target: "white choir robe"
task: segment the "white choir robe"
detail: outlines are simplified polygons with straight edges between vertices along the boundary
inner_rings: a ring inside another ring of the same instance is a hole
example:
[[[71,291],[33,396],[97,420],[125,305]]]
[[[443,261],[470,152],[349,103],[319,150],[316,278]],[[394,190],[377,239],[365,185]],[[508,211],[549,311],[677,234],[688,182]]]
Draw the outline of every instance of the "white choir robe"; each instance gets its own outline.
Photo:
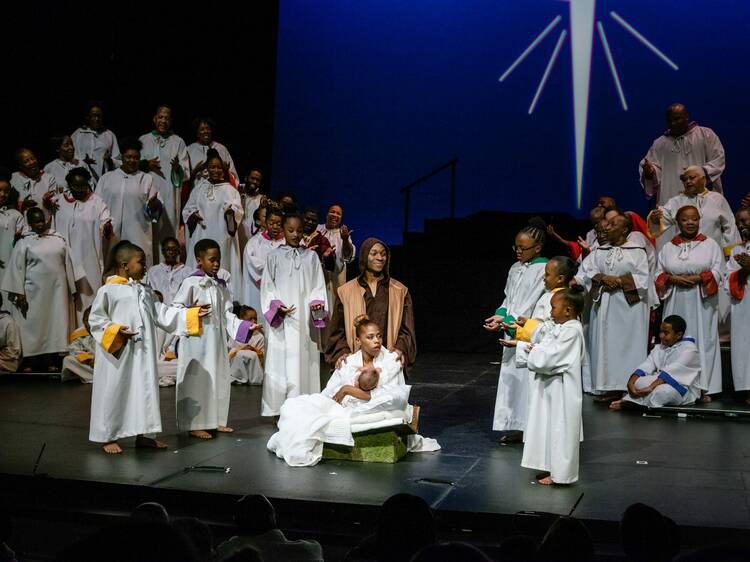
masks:
[[[101,177],[97,185],[96,193],[105,203],[112,217],[113,237],[110,243],[112,247],[122,240],[127,240],[141,248],[146,256],[146,265],[153,264],[153,247],[152,220],[148,208],[148,202],[153,196],[158,196],[158,192],[149,174],[138,171],[133,174],[127,174],[121,168],[105,174]]]
[[[61,375],[61,382],[76,379],[83,383],[93,383],[93,367],[96,349],[96,342],[83,325],[74,331],[70,336],[70,342],[68,348],[68,354],[63,359]]]
[[[279,416],[280,408],[286,399],[303,394],[312,394],[320,391],[320,376],[318,343],[321,329],[325,326],[325,320],[312,320],[311,305],[322,304],[325,315],[329,311],[322,266],[316,253],[301,247],[283,245],[268,254],[261,284],[261,311],[268,325],[267,338],[267,351],[263,387],[261,416]],[[282,307],[296,306],[296,310],[291,314],[285,316],[278,309]]]
[[[44,195],[49,192],[57,192],[59,187],[54,177],[50,174],[42,170],[40,177],[36,180],[30,178],[19,171],[13,173],[10,182],[12,186],[19,194],[19,204],[28,197],[35,201],[38,207],[43,210],[46,219],[50,221],[51,215],[51,211],[45,207],[43,203]]]
[[[265,231],[260,231],[248,241],[243,252],[243,279],[241,299],[243,304],[255,309],[262,324],[267,327],[261,311],[261,282],[268,254],[285,243],[284,237],[273,241]]]
[[[183,263],[177,263],[173,267],[163,262],[148,268],[146,275],[143,280],[143,283],[149,285],[153,289],[161,293],[164,300],[164,304],[171,305],[174,296],[178,291],[184,279],[192,273],[194,269],[187,268]]]
[[[151,289],[138,282],[117,276],[110,276],[97,293],[89,318],[91,333],[97,342],[94,369],[89,440],[94,442],[107,443],[118,439],[137,435],[158,433],[162,431],[157,366],[157,327],[181,335],[199,335],[200,329],[199,308],[184,310],[160,304]],[[138,334],[128,339],[118,334],[123,325]]]
[[[171,134],[165,138],[153,132],[142,135],[139,139],[142,143],[141,160],[159,159],[162,176],[154,172],[148,172],[164,206],[164,210],[159,221],[159,239],[169,236],[175,236],[179,226],[181,202],[179,197],[183,182],[189,177],[190,163],[185,143],[179,135]],[[178,159],[178,166],[173,173],[171,162],[176,155]]]
[[[241,235],[240,239],[241,249],[243,252],[246,245],[252,237],[259,233],[259,228],[255,225],[254,218],[254,213],[260,206],[263,195],[259,193],[253,196],[246,196],[242,197],[244,210],[244,216],[240,226],[240,231]]]
[[[590,365],[594,390],[600,392],[625,390],[632,365],[641,363],[647,354],[649,314],[649,294],[653,279],[649,271],[647,256],[643,248],[627,243],[618,247],[608,245],[599,247],[593,252],[583,280],[585,286],[591,293],[593,303],[590,318],[589,341]],[[639,300],[633,304],[628,304],[624,291],[605,292],[594,278],[598,275],[622,276],[632,274],[634,285],[633,297]]]
[[[695,125],[683,135],[676,137],[665,134],[655,140],[644,158],[639,163],[638,172],[642,186],[649,198],[657,194],[657,204],[663,205],[672,197],[682,192],[683,186],[679,178],[686,168],[693,165],[701,166],[707,174],[707,186],[720,193],[722,192],[721,177],[725,167],[725,155],[723,147],[717,135],[711,129]],[[650,181],[643,176],[642,168],[646,158],[653,163],[657,174]]]
[[[105,154],[109,153],[115,167],[119,166],[121,162],[121,156],[116,136],[113,132],[107,129],[97,132],[85,126],[75,130],[71,136],[75,150],[75,158],[79,161],[81,166],[85,167],[91,172],[92,178],[95,183],[107,172],[112,170],[107,169],[104,159]],[[87,156],[96,162],[90,165],[85,163]]]
[[[217,151],[224,164],[228,166],[230,174],[238,181],[239,177],[233,160],[227,148],[222,144],[213,140],[210,145],[205,145],[195,142],[188,146],[186,150],[189,158],[190,174],[200,163],[205,162],[207,153],[209,149],[213,149]]]
[[[76,289],[76,276],[67,243],[62,236],[51,229],[41,236],[31,232],[17,242],[13,249],[3,282],[2,291],[25,295],[29,307],[25,316],[13,305],[13,316],[20,329],[24,356],[28,357],[51,353],[62,353],[67,351],[73,302],[72,296]]]
[[[0,267],[0,288],[2,285],[2,281],[10,265],[10,257],[17,236],[23,232],[25,225],[25,221],[20,212],[12,208],[4,207],[0,209],[0,262],[2,262],[2,267]]]
[[[195,269],[197,263],[194,253],[195,244],[199,241],[205,239],[211,239],[218,243],[221,251],[221,264],[230,274],[229,290],[233,299],[239,299],[242,292],[242,264],[240,259],[238,235],[231,236],[228,232],[225,217],[225,211],[232,209],[238,228],[244,213],[239,192],[228,183],[213,184],[206,180],[199,180],[195,185],[182,212],[183,219],[186,225],[186,268]],[[192,235],[187,227],[188,218],[195,212],[199,212],[203,220],[196,225]]]
[[[85,168],[88,170],[87,166],[81,161],[74,161],[66,162],[58,158],[50,162],[44,166],[45,173],[52,175],[55,179],[57,186],[67,189],[66,175],[72,170],[76,168]],[[92,189],[95,189],[97,180],[92,176],[90,183]]]
[[[319,224],[317,230],[324,235],[335,249],[336,260],[334,270],[330,271],[324,270],[324,274],[326,281],[330,310],[334,311],[338,300],[338,296],[337,289],[347,282],[346,276],[347,264],[354,260],[356,256],[356,248],[350,235],[347,244],[351,249],[351,256],[345,260],[343,253],[344,245],[339,228],[333,229],[327,229],[325,224]]]
[[[239,320],[232,312],[232,300],[224,282],[206,275],[200,270],[184,280],[173,301],[173,306],[182,307],[210,304],[213,312],[202,319],[202,331],[199,338],[180,338],[178,349],[178,363],[176,396],[177,426],[180,431],[208,430],[227,425],[231,387],[228,345],[229,337],[239,341],[247,341],[253,326],[251,322]]]
[[[727,265],[727,273],[725,281],[725,288],[730,297],[731,303],[731,356],[734,387],[736,391],[750,390],[750,338],[750,294],[747,290],[748,272],[742,270],[735,257],[740,254],[750,255],[750,241],[746,241],[733,248],[730,259]]]
[[[524,430],[527,416],[529,374],[526,368],[517,366],[515,360],[516,348],[503,348],[494,412],[493,431]],[[515,318],[521,316],[530,317],[537,302],[545,291],[543,277],[547,260],[543,258],[537,258],[529,262],[523,263],[519,261],[511,265],[505,287],[505,298],[500,308],[505,308],[509,314]],[[504,339],[514,339],[506,334]]]
[[[658,385],[654,390],[644,397],[635,398],[626,393],[624,400],[648,407],[656,408],[666,406],[677,406],[693,404],[700,395],[700,390],[696,385],[700,377],[701,367],[700,353],[694,339],[690,337],[684,337],[670,347],[659,344],[654,348],[646,359],[631,373],[638,377],[635,384],[636,388],[645,388],[650,386],[658,377],[666,383]]]
[[[591,370],[590,342],[591,338],[590,332],[591,328],[590,318],[593,303],[591,295],[587,290],[584,297],[584,308],[580,316],[584,331],[585,337],[587,343],[585,352],[586,358],[582,366],[582,384],[584,393],[593,394],[597,394],[593,385],[593,378]],[[591,247],[591,252],[582,260],[575,277],[576,283],[586,288],[586,280],[587,274],[593,267],[595,251],[600,245],[597,239]]]
[[[695,241],[684,241],[677,236],[660,250],[655,284],[664,305],[663,316],[678,315],[686,321],[688,332],[694,336],[700,355],[700,366],[701,374],[695,385],[708,394],[715,394],[722,391],[722,373],[718,326],[718,293],[724,277],[724,259],[722,251],[712,239],[699,235]],[[669,274],[680,275],[701,275],[702,282],[692,287],[683,287],[666,283]]]
[[[523,467],[549,472],[554,483],[567,484],[578,481],[579,457],[579,445],[582,438],[582,387],[581,378],[582,364],[585,359],[585,342],[582,324],[577,320],[571,320],[562,324],[546,323],[543,329],[535,331],[532,349],[528,343],[519,341],[516,356],[516,363],[529,369],[531,376],[529,395],[528,418],[525,432],[522,462]]]
[[[262,360],[254,350],[238,350],[231,360],[230,371],[230,377],[233,383],[256,385],[261,385],[263,382],[263,367]],[[251,338],[247,343],[263,351],[265,350],[265,336],[260,332],[254,332]],[[241,342],[233,341],[229,347],[234,348],[244,345]]]
[[[91,305],[97,291],[101,285],[105,258],[103,244],[103,228],[112,220],[109,210],[103,200],[94,192],[84,201],[77,200],[68,193],[63,193],[54,199],[59,206],[53,217],[53,227],[67,241],[73,263],[79,270],[77,285],[76,319],[78,324],[82,323],[83,311]]]

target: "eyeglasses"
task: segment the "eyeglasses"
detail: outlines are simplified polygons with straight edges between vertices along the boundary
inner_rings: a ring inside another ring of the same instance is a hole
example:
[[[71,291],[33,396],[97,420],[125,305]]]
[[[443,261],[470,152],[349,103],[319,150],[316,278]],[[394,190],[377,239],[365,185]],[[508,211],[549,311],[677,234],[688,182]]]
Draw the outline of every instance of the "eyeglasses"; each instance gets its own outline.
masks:
[[[536,245],[525,248],[519,247],[518,247],[514,245],[511,247],[514,252],[519,253],[523,253],[533,249],[537,246]]]

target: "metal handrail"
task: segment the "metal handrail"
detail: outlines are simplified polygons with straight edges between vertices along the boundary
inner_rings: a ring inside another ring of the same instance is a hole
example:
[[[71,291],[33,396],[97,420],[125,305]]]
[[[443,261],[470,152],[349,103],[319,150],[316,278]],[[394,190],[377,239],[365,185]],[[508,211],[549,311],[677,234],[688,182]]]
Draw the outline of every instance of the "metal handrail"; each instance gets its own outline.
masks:
[[[450,205],[450,218],[455,218],[455,198],[456,176],[456,166],[459,158],[454,158],[449,161],[435,168],[417,179],[402,187],[399,191],[405,194],[404,221],[404,235],[408,234],[409,228],[410,194],[412,189],[418,185],[438,174],[447,168],[451,168],[451,182]]]

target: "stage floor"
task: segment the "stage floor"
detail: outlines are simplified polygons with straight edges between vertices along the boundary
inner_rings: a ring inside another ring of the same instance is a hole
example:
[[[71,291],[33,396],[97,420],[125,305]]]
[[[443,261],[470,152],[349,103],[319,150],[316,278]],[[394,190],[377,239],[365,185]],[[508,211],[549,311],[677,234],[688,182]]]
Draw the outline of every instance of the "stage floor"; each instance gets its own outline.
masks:
[[[470,512],[474,514],[511,514],[525,509],[566,514],[582,492],[586,494],[575,512],[581,519],[616,522],[629,504],[640,501],[656,507],[683,526],[730,529],[750,528],[750,426],[745,418],[650,416],[629,412],[612,412],[585,399],[580,481],[570,487],[545,487],[534,483],[534,471],[520,468],[522,445],[500,446],[491,426],[498,371],[498,356],[447,354],[423,354],[412,377],[412,402],[422,405],[420,432],[441,442],[442,452],[409,455],[396,465],[325,462],[310,468],[291,468],[264,447],[275,426],[259,416],[260,387],[233,387],[229,422],[237,431],[206,442],[175,433],[174,387],[160,390],[167,452],[133,449],[133,440],[123,440],[125,453],[109,457],[87,440],[91,386],[73,382],[62,384],[44,377],[0,379],[0,474],[30,476],[42,443],[48,444],[37,470],[53,478],[219,494],[261,493],[273,498],[366,506],[379,504],[394,493],[407,492],[421,496],[439,512]],[[185,467],[200,465],[231,467],[230,473],[183,471]],[[724,405],[740,411],[749,409],[727,398]]]

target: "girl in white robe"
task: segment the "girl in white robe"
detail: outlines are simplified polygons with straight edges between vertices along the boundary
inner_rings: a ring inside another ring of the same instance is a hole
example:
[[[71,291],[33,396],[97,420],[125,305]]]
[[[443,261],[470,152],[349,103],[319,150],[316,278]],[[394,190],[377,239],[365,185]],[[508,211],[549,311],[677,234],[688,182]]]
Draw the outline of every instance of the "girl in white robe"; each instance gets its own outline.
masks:
[[[72,260],[79,271],[77,286],[78,299],[75,304],[77,325],[82,322],[83,311],[91,305],[96,293],[101,285],[105,258],[103,246],[103,240],[112,234],[112,229],[110,212],[103,200],[96,194],[91,192],[90,185],[91,176],[85,168],[76,168],[74,172],[68,175],[70,190],[56,197],[55,202],[57,208],[53,216],[53,227],[67,241]]]
[[[318,341],[328,313],[326,289],[323,271],[317,254],[300,246],[303,233],[301,216],[288,214],[283,225],[286,244],[272,251],[268,256],[261,283],[261,310],[268,324],[267,339],[267,352],[263,387],[261,416],[277,416],[286,399],[303,394],[320,392],[320,377]]]
[[[16,243],[13,249],[1,289],[10,293],[15,305],[13,313],[21,332],[24,358],[47,354],[67,352],[74,293],[76,289],[76,280],[69,250],[64,238],[49,228],[41,210],[33,208],[27,212],[27,221],[32,231]]]
[[[266,260],[271,251],[281,246],[285,242],[281,226],[283,216],[280,211],[269,209],[266,218],[266,229],[259,232],[248,241],[243,252],[243,282],[242,303],[257,310],[261,310],[261,282],[266,264]],[[261,322],[266,326],[265,319],[261,316]]]
[[[21,236],[25,225],[23,215],[16,209],[8,206],[11,190],[10,182],[0,178],[0,287],[2,287],[2,282],[10,262],[11,253],[16,240]]]
[[[41,170],[37,158],[31,150],[23,148],[16,151],[16,160],[19,170],[11,175],[11,184],[18,194],[18,201],[20,209],[24,212],[32,206],[37,206],[44,212],[45,218],[49,221],[51,217],[51,211],[45,204],[45,199],[49,199],[57,192],[62,190],[62,186],[58,186],[54,176]]]
[[[731,349],[732,371],[735,391],[750,391],[750,331],[750,293],[747,289],[748,277],[750,273],[750,210],[744,209],[737,212],[737,223],[744,241],[733,248],[727,267],[725,286],[731,300],[731,312],[732,316],[731,329]],[[750,405],[750,397],[746,397],[746,402]]]
[[[172,303],[176,307],[189,307],[195,304],[210,304],[214,313],[203,321],[202,333],[199,338],[181,338],[178,347],[178,364],[176,398],[177,426],[180,431],[189,431],[191,435],[203,439],[211,439],[211,434],[206,430],[217,430],[221,432],[233,432],[227,425],[231,386],[228,338],[247,343],[253,327],[252,322],[239,320],[232,312],[232,300],[224,281],[216,277],[222,259],[217,242],[205,238],[195,246],[196,257],[200,269],[184,280]]]
[[[724,258],[721,250],[715,241],[697,232],[700,218],[695,207],[684,207],[678,214],[681,232],[660,250],[655,285],[664,305],[663,316],[678,315],[684,319],[691,335],[695,337],[701,363],[700,376],[695,385],[707,395],[719,393],[722,388],[722,374],[718,327],[718,292],[724,276]]]

